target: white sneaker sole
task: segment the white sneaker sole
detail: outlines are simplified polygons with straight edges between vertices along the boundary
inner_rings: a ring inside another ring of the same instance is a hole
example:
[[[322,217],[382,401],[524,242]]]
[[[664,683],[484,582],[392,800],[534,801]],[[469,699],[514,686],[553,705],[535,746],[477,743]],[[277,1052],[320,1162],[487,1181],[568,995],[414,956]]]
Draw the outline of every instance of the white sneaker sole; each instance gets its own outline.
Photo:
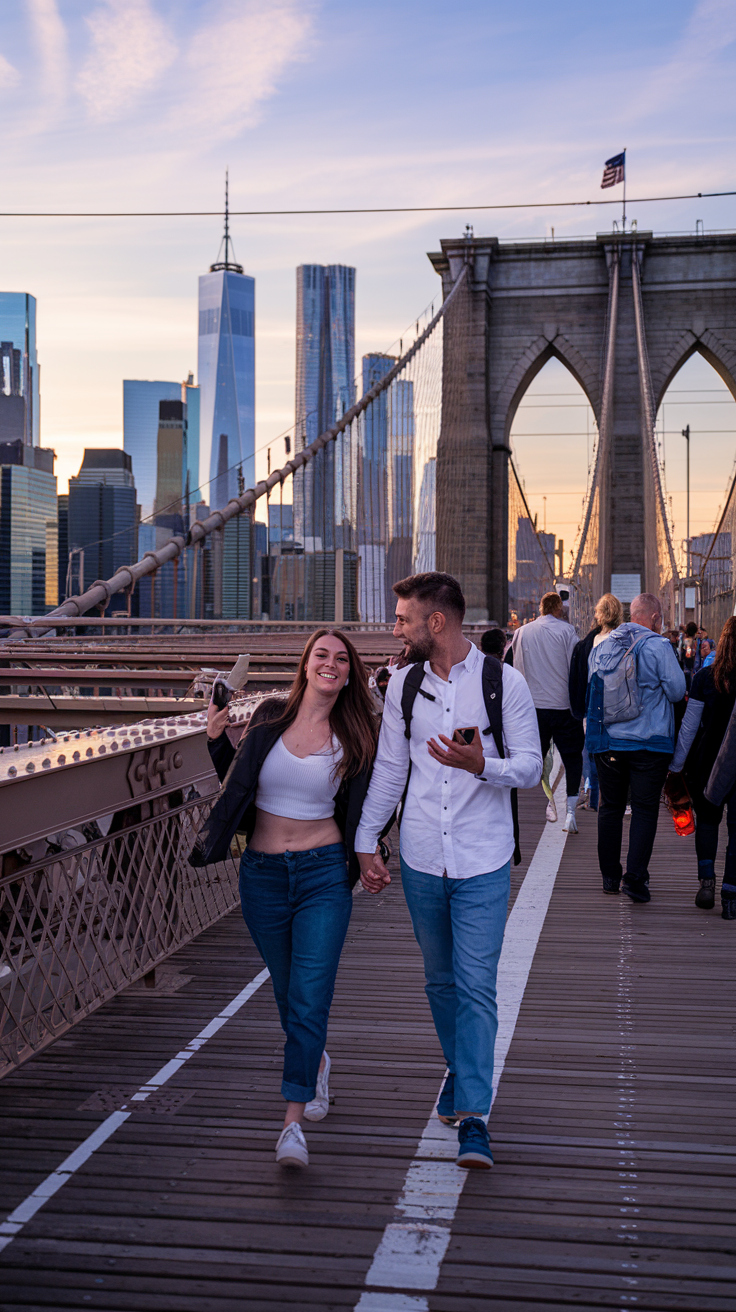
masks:
[[[563,832],[566,832],[572,834],[576,834],[579,832],[575,816],[569,813],[568,813],[564,824],[562,827]]]

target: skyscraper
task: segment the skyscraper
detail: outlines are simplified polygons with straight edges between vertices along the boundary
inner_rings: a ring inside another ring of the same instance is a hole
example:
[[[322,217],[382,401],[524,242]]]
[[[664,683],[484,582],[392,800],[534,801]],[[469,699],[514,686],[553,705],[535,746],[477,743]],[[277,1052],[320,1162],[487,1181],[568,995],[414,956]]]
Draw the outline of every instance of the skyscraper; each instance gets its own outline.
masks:
[[[153,513],[156,494],[157,470],[157,437],[159,421],[159,406],[162,401],[181,401],[182,384],[171,381],[123,380],[123,412],[124,450],[131,457],[133,475],[138,497],[142,520],[150,519]]]
[[[58,548],[57,487],[53,469],[55,452],[18,441],[7,443],[0,442],[0,614],[44,615],[58,603]]]
[[[40,416],[39,371],[36,349],[36,299],[27,293],[0,292],[0,442],[20,441],[29,446],[40,446]]]
[[[296,387],[296,451],[301,450],[337,421],[355,401],[355,269],[347,266],[301,265],[297,270]],[[330,446],[325,451],[318,471],[311,463],[295,483],[295,535],[309,551],[327,549],[335,545],[335,526],[344,519],[342,479],[335,480],[335,450]]]
[[[97,579],[109,579],[120,568],[136,558],[136,493],[130,455],[119,448],[86,448],[78,476],[70,478],[67,508],[67,546],[70,553],[67,591],[70,595],[85,588]],[[128,599],[118,593],[109,603],[111,609],[124,609]],[[60,562],[60,575],[65,562]]]
[[[208,274],[199,277],[199,328],[198,373],[200,389],[200,460],[203,473],[211,481],[204,494],[212,508],[224,506],[231,497],[237,496],[241,476],[246,488],[254,486],[255,477],[255,279],[244,274],[242,266],[231,260],[227,186],[226,182],[224,260],[214,262]]]

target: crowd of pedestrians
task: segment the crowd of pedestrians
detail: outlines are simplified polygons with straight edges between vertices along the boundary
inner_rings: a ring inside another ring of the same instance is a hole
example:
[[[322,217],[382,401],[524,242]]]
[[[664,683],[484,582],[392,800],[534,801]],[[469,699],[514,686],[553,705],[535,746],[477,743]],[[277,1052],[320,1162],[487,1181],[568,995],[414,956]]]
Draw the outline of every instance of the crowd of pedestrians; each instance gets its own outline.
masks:
[[[448,1069],[436,1109],[441,1121],[458,1127],[457,1165],[488,1169],[493,1161],[488,1130],[497,1024],[496,979],[507,914],[511,862],[521,860],[516,790],[534,788],[549,772],[553,745],[562,759],[566,777],[565,831],[573,836],[584,769],[590,809],[598,811],[598,856],[604,894],[626,893],[634,903],[650,902],[649,870],[663,789],[691,797],[696,817],[697,907],[715,906],[715,861],[720,820],[727,812],[728,838],[721,898],[723,918],[736,920],[736,618],[728,620],[717,646],[694,624],[663,634],[659,598],[644,592],[630,603],[630,620],[612,593],[599,598],[591,631],[580,640],[556,591],[542,596],[538,617],[510,633],[489,628],[477,648],[463,633],[465,602],[458,582],[447,573],[416,574],[394,585],[399,653],[371,677],[347,635],[337,629],[320,629],[307,641],[288,699],[272,696],[261,703],[238,742],[229,727],[228,708],[208,707],[208,746],[222,786],[189,859],[197,866],[224,859],[237,833],[245,837],[239,887],[244,919],[269,971],[285,1038],[282,1091],[287,1106],[275,1158],[282,1166],[307,1166],[309,1155],[302,1122],[322,1119],[328,1113],[330,1060],[326,1047],[329,1011],[357,879],[373,895],[390,885],[387,836],[398,817],[402,887],[424,964],[426,995]],[[622,863],[624,816],[631,815],[626,856]],[[558,820],[550,786],[546,819]]]

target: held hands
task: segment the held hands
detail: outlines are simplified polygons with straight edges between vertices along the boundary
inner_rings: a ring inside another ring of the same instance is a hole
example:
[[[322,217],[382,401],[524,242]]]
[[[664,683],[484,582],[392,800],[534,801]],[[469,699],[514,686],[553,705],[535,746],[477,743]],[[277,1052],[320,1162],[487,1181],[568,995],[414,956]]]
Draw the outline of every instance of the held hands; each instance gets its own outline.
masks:
[[[212,739],[219,738],[226,728],[229,722],[229,707],[227,706],[220,710],[210,700],[207,713],[207,738]]]
[[[369,853],[356,853],[360,864],[360,882],[367,891],[373,894],[381,892],[391,881],[390,873],[381,857],[378,848],[373,856]]]
[[[485,766],[485,759],[483,754],[479,731],[476,726],[474,740],[469,744],[456,742],[442,734],[438,734],[439,743],[433,738],[427,742],[429,756],[442,765],[457,769],[462,769],[474,774],[481,774]],[[447,750],[440,746],[440,743],[446,745]]]

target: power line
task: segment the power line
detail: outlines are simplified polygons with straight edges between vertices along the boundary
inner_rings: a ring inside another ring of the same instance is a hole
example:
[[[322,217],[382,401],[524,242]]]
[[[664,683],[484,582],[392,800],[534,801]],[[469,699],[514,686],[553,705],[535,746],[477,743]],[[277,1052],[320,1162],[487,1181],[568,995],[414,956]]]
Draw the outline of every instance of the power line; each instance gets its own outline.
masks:
[[[620,199],[597,198],[592,200],[474,204],[389,207],[373,207],[228,211],[231,217],[274,217],[414,213],[464,212],[518,210],[620,205]],[[23,211],[0,211],[0,218],[128,218],[221,217],[222,210],[208,211]],[[647,196],[629,199],[628,205],[735,196],[736,189],[709,193],[698,192],[666,196]]]

